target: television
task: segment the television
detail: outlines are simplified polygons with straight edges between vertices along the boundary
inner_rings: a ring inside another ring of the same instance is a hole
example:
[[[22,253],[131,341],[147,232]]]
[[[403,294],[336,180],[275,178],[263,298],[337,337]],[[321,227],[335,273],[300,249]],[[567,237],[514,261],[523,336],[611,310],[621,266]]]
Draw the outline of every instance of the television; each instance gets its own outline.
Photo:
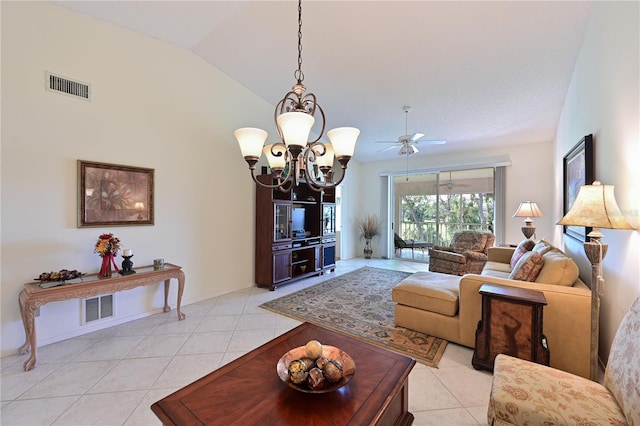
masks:
[[[294,206],[292,213],[292,226],[293,236],[296,237],[302,236],[303,238],[305,234],[305,208],[295,208]]]

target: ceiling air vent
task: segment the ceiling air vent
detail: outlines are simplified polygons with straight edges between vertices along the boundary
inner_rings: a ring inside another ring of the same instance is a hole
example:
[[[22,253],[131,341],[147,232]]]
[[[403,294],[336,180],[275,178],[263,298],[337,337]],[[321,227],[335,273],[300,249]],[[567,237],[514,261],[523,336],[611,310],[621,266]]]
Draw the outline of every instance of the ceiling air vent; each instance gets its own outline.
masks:
[[[91,93],[90,89],[90,85],[63,77],[47,72],[46,74],[48,90],[69,95],[75,97],[77,97],[89,101]]]

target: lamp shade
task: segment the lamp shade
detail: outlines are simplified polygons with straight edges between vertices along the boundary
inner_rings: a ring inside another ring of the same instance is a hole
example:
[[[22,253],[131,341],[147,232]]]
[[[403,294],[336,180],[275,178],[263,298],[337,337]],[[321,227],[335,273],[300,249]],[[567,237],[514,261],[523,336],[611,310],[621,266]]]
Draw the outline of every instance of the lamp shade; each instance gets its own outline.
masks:
[[[308,113],[300,112],[288,112],[279,115],[276,120],[278,126],[281,130],[285,145],[288,147],[292,145],[303,147],[307,145],[311,129],[315,121],[314,117]]]
[[[521,202],[517,210],[513,215],[513,217],[526,217],[525,222],[531,222],[531,217],[542,217],[543,215],[541,211],[535,202],[525,201],[527,202]]]
[[[266,131],[256,128],[241,128],[234,131],[234,135],[239,143],[243,157],[252,157],[259,158],[261,154],[264,143],[267,138],[268,134]]]
[[[318,167],[325,167],[332,168],[334,161],[334,150],[331,144],[327,143],[324,143],[324,155],[319,155],[322,151],[321,145],[315,150],[316,156],[316,163]]]
[[[634,229],[625,219],[620,210],[615,199],[613,185],[602,185],[599,181],[595,181],[592,185],[585,185],[581,186],[577,197],[573,205],[569,211],[557,224],[611,229]]]
[[[342,127],[333,129],[327,132],[327,135],[331,142],[335,155],[339,159],[345,157],[352,157],[354,152],[356,142],[360,133],[359,129],[351,127]]]
[[[285,151],[285,147],[281,144],[276,145],[268,145],[263,148],[262,151],[267,159],[270,167],[274,170],[283,170],[286,164]],[[279,153],[282,155],[275,155]]]

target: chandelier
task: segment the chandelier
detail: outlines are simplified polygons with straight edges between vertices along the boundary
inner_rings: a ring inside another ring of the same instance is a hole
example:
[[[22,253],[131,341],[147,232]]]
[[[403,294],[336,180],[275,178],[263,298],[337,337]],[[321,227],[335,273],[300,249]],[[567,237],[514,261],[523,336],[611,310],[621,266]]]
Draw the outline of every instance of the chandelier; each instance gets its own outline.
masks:
[[[234,132],[243,156],[249,167],[252,178],[258,185],[286,192],[303,181],[313,190],[318,191],[339,185],[345,177],[347,165],[353,154],[360,131],[352,127],[335,128],[327,132],[330,143],[320,142],[325,130],[325,114],[313,93],[305,93],[306,88],[303,84],[304,76],[302,69],[302,9],[300,0],[298,4],[298,69],[293,73],[297,82],[292,88],[277,104],[274,113],[275,126],[279,136],[279,142],[264,146],[268,133],[259,128],[240,128]],[[255,173],[256,165],[263,153],[266,157],[273,177],[271,185],[257,180]],[[309,142],[309,134],[314,123],[317,112],[322,125],[318,138]],[[333,164],[336,159],[342,170],[340,178],[336,180]]]

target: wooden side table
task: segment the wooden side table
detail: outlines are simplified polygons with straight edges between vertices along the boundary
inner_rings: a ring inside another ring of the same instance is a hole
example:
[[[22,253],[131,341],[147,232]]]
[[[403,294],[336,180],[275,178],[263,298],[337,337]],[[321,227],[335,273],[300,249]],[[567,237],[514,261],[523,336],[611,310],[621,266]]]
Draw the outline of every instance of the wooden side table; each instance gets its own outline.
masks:
[[[472,362],[473,368],[493,371],[495,357],[501,353],[542,364],[549,365],[550,354],[546,338],[543,333],[543,308],[547,303],[543,293],[538,291],[513,287],[488,284],[483,284],[479,290],[482,297],[482,317],[478,324],[475,347]]]

